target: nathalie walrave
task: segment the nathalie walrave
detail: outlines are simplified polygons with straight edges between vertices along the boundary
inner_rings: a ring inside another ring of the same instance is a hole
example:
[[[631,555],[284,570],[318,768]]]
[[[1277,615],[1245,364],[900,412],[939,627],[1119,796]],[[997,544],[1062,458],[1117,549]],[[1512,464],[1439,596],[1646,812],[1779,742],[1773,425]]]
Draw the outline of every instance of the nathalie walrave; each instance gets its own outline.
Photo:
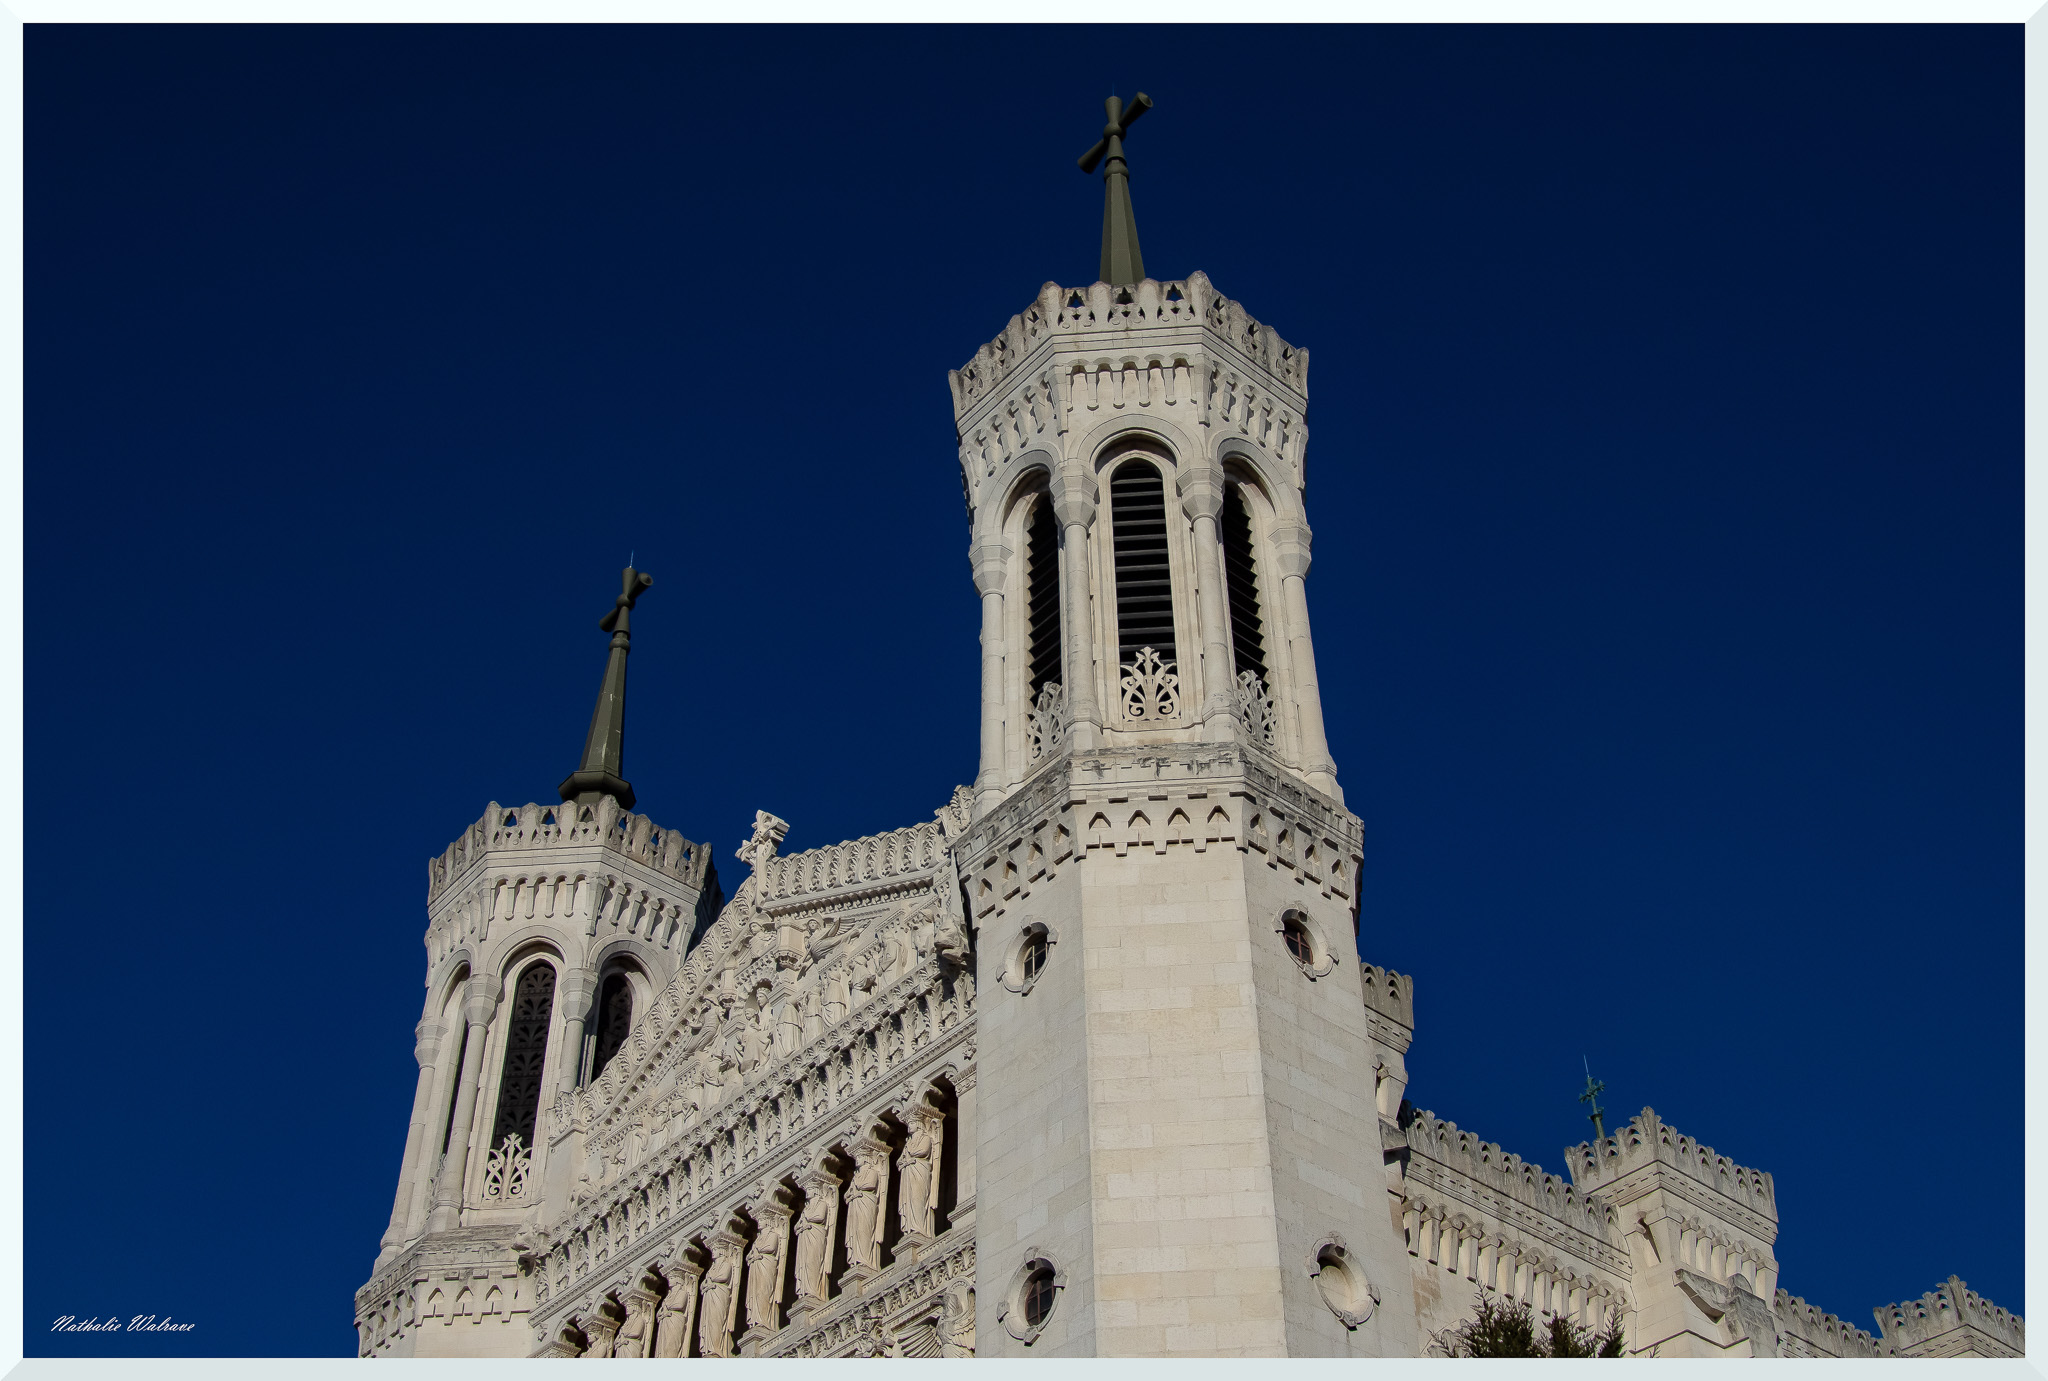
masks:
[[[74,1315],[64,1315],[55,1320],[50,1331],[85,1332],[108,1332],[191,1331],[195,1326],[190,1323],[177,1323],[166,1317],[160,1320],[156,1315],[134,1315],[124,1326],[118,1318],[79,1320]]]

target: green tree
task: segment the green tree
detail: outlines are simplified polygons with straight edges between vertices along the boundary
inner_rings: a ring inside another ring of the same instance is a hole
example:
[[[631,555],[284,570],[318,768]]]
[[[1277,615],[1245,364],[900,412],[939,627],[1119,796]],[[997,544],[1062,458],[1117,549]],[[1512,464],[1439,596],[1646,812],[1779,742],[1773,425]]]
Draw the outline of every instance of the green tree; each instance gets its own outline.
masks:
[[[1587,1358],[1623,1356],[1624,1337],[1618,1314],[1598,1333],[1554,1314],[1540,1330],[1530,1304],[1480,1291],[1476,1299],[1474,1317],[1457,1326],[1431,1335],[1437,1348],[1450,1357],[1512,1357]]]

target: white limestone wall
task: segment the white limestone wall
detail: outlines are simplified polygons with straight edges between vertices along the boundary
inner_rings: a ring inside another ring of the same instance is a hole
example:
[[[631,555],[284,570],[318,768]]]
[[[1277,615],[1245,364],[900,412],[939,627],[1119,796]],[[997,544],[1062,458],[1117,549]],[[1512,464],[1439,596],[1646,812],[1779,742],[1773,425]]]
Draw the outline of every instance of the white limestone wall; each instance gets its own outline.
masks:
[[[977,938],[977,1051],[975,1132],[976,1333],[978,1357],[1096,1354],[1089,1120],[1087,1016],[1079,870],[1070,866],[979,931]],[[997,1318],[1019,1268],[1033,1251],[1048,1255],[1061,1269],[1063,1290],[1045,1330],[1027,1347]],[[1011,991],[1001,982],[1013,938],[1031,921],[1044,922],[1056,936],[1041,976],[1026,994]]]
[[[1245,877],[1252,971],[1256,987],[1258,1028],[1289,1356],[1414,1356],[1416,1345],[1409,1259],[1390,1205],[1371,1061],[1374,1049],[1368,1029],[1348,905],[1305,886],[1289,871],[1252,852]],[[1371,1317],[1355,1329],[1346,1327],[1325,1303],[1310,1271],[1319,1242],[1334,1233],[1380,1295]],[[1294,959],[1275,926],[1290,909],[1303,914],[1316,938],[1322,972],[1312,979]]]
[[[1265,1083],[1241,857],[1234,849],[1093,851],[1081,871],[1087,984],[1088,1087],[1095,1146],[1093,1170],[1099,1354],[1107,1356],[1280,1356],[1287,1352]]]

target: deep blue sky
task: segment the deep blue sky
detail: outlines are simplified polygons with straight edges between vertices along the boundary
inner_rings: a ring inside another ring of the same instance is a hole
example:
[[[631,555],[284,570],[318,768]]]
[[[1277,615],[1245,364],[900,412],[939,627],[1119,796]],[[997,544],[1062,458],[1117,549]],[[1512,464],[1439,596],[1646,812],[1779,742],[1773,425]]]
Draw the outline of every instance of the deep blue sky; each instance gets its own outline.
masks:
[[[412,1091],[426,860],[496,801],[544,800],[576,762],[605,651],[596,627],[630,551],[658,580],[637,614],[626,768],[648,813],[729,856],[759,806],[786,817],[797,849],[925,819],[976,768],[977,622],[945,377],[1050,280],[1093,280],[1102,189],[1075,171],[1110,88],[1158,100],[1130,143],[1142,246],[1155,277],[1197,270],[1311,354],[1311,602],[1332,752],[1368,836],[1362,952],[1417,977],[1413,1100],[1551,1168],[1587,1132],[1574,1096],[1589,1057],[1617,1121],[1641,1106],[1778,1181],[1784,1285],[1855,1323],[1954,1272],[2012,1309],[2024,1302],[2020,1215],[1958,1212],[1958,1165],[1973,1204],[2021,1202],[2021,32],[2010,28],[1528,29],[147,29],[31,27],[27,41],[27,1346],[30,1352],[351,1353],[351,1304],[388,1218]],[[199,1325],[181,1340],[53,1339],[44,1319],[164,1312]]]

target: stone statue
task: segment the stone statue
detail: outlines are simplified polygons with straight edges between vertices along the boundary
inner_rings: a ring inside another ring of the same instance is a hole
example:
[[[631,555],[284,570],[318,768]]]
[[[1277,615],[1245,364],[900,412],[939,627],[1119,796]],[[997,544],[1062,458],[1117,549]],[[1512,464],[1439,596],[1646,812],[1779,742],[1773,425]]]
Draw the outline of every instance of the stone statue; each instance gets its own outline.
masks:
[[[800,1298],[822,1301],[827,1298],[835,1243],[839,1179],[826,1171],[820,1170],[804,1179],[805,1201],[797,1226],[796,1288]]]
[[[940,1149],[939,1119],[934,1110],[920,1108],[912,1111],[908,1135],[897,1157],[899,1214],[903,1233],[920,1235],[928,1239],[935,1235],[936,1174]]]
[[[835,1025],[845,1017],[850,1009],[851,1001],[848,967],[841,965],[833,971],[827,979],[824,1012],[824,1020],[827,1025]]]
[[[681,1259],[669,1264],[667,1271],[670,1284],[657,1315],[653,1355],[659,1359],[687,1356],[698,1301],[699,1273]]]
[[[871,1269],[880,1268],[880,1249],[884,1233],[883,1204],[887,1191],[887,1147],[865,1139],[856,1151],[856,1168],[845,1192],[847,1252],[851,1263]]]
[[[702,1278],[700,1289],[699,1354],[708,1357],[728,1357],[732,1355],[733,1330],[739,1303],[737,1288],[743,1241],[724,1232],[712,1235],[712,1261]]]
[[[634,1289],[626,1292],[626,1317],[615,1338],[611,1355],[616,1358],[645,1358],[657,1298],[645,1290]]]
[[[749,1331],[772,1332],[780,1328],[789,1220],[786,1214],[776,1208],[764,1207],[757,1211],[761,1226],[747,1255],[747,1319]]]

